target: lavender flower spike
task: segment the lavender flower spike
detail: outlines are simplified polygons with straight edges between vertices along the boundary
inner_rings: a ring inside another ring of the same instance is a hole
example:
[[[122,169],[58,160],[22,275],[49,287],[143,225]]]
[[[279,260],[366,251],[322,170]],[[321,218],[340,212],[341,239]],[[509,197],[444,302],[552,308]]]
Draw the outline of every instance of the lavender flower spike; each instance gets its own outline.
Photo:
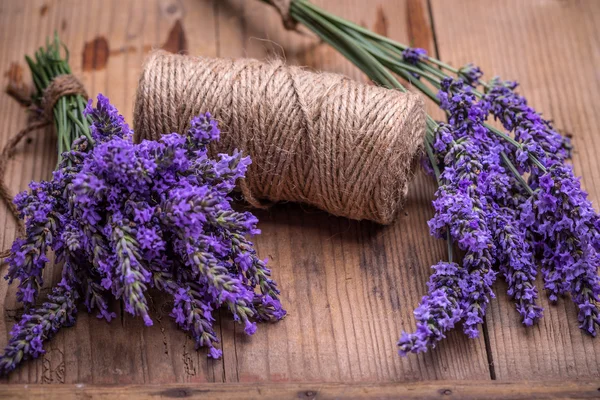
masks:
[[[462,318],[464,310],[461,305],[462,294],[460,282],[465,279],[465,271],[455,263],[440,262],[432,267],[435,271],[428,283],[429,294],[423,297],[419,306],[415,309],[414,314],[417,321],[417,328],[415,332],[410,334],[403,332],[398,343],[400,355],[405,356],[410,352],[415,353],[426,352],[428,348],[434,348],[437,342],[445,338],[445,333],[453,328]]]
[[[531,326],[541,318],[543,309],[536,304],[538,294],[535,282],[537,271],[533,254],[528,240],[524,235],[525,231],[521,221],[517,219],[517,214],[513,209],[497,207],[490,215],[490,227],[494,233],[495,241],[497,248],[495,254],[500,269],[508,285],[508,295],[516,301],[516,308],[521,316],[524,325]]]
[[[531,226],[533,231],[539,238],[542,248],[543,273],[546,287],[550,292],[552,301],[557,301],[557,296],[568,291],[579,309],[578,316],[581,329],[593,336],[597,336],[597,326],[600,326],[600,311],[598,307],[600,300],[600,278],[597,271],[600,260],[598,255],[600,250],[599,218],[574,175],[571,167],[561,165],[556,162],[547,172],[539,178],[539,187],[523,206],[521,217],[524,223]]]
[[[48,301],[41,306],[31,310],[22,316],[20,322],[13,326],[8,343],[0,360],[0,375],[5,375],[16,368],[21,361],[38,357],[45,352],[42,347],[43,343],[51,338],[60,328],[74,324],[77,310],[76,303],[77,295],[64,279],[56,286],[48,297]]]

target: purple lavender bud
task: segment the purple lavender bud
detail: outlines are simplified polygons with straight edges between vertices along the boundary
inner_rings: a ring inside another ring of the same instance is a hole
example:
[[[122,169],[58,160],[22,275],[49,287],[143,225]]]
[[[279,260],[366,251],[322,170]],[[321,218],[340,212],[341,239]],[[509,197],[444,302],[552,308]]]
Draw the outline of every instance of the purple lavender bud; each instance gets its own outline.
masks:
[[[550,293],[550,299],[556,301],[558,297],[568,291],[579,309],[578,318],[582,329],[594,337],[597,333],[597,327],[600,323],[600,313],[597,304],[600,300],[600,279],[597,272],[599,261],[598,253],[600,246],[598,227],[599,218],[581,187],[579,181],[574,175],[571,167],[555,163],[538,180],[539,186],[523,206],[521,212],[521,218],[539,238],[541,245],[542,270],[546,288]]]
[[[425,49],[419,48],[408,48],[403,50],[402,54],[403,60],[407,63],[412,65],[416,65],[420,62],[428,59],[427,52]]]
[[[119,221],[113,220],[113,227],[111,240],[114,252],[117,256],[117,265],[114,266],[115,275],[115,279],[113,287],[113,292],[117,298],[122,297],[125,303],[125,310],[133,315],[141,315],[146,325],[150,327],[153,323],[148,314],[148,306],[144,294],[150,281],[151,275],[140,256],[140,251],[135,236],[135,230]]]
[[[283,308],[278,298],[276,297],[272,297],[266,293],[261,295],[255,295],[253,301],[256,312],[256,318],[260,321],[267,321],[274,322],[278,321],[282,319],[286,316],[287,312]]]
[[[74,325],[77,308],[75,303],[76,295],[70,286],[63,279],[52,291],[47,300],[42,306],[29,310],[13,328],[7,345],[0,359],[0,375],[5,375],[16,368],[22,361],[31,358],[35,358],[44,353],[42,346],[43,341],[50,339],[61,327]]]
[[[501,122],[507,131],[514,131],[516,140],[535,146],[540,146],[534,150],[537,154],[542,150],[549,159],[544,161],[544,165],[549,166],[556,162],[563,162],[571,156],[572,147],[569,139],[559,134],[553,127],[550,121],[543,119],[540,114],[528,105],[526,99],[515,92],[518,83],[495,79],[490,82],[490,86],[483,99],[491,105],[491,111],[495,118]]]
[[[483,73],[479,67],[471,63],[470,63],[460,68],[458,72],[458,76],[464,80],[466,84],[475,87],[479,85],[479,81],[483,75]]]
[[[417,321],[417,330],[411,334],[403,332],[398,343],[400,356],[406,356],[409,352],[416,353],[425,352],[430,348],[435,347],[436,343],[446,337],[445,333],[454,328],[455,324],[459,322],[463,316],[462,297],[460,282],[465,279],[465,270],[461,268],[455,263],[440,262],[432,267],[435,272],[430,278],[428,284],[429,294],[423,297],[419,306],[415,309],[414,314]]]
[[[196,343],[197,348],[204,347],[208,347],[209,351],[208,356],[215,359],[220,358],[222,352],[213,346],[218,343],[218,339],[213,329],[214,318],[212,316],[213,306],[205,300],[205,296],[201,294],[203,291],[201,287],[194,285],[194,288],[190,287],[181,287],[173,294],[174,298],[174,306],[172,310],[171,315],[179,326],[184,330],[190,332]]]
[[[42,272],[48,261],[46,254],[47,247],[50,246],[60,238],[60,232],[62,228],[63,217],[57,210],[60,203],[58,199],[57,187],[51,182],[30,183],[31,190],[29,194],[25,192],[19,195],[15,200],[22,217],[26,219],[26,238],[15,240],[12,246],[10,255],[7,260],[9,267],[6,277],[11,284],[15,278],[20,280],[18,293],[16,298],[27,306],[31,305],[35,302],[39,289],[43,285]]]
[[[92,107],[92,99],[90,99],[84,111],[84,115],[88,116],[92,122],[90,129],[93,139],[97,142],[101,142],[109,140],[115,137],[122,138],[131,136],[133,132],[125,122],[123,116],[119,114],[118,110],[109,102],[108,98],[98,93],[96,107]]]
[[[494,180],[494,176],[504,172],[494,167],[499,163],[495,141],[491,139],[487,128],[483,125],[489,111],[489,106],[484,102],[478,102],[470,86],[466,86],[462,80],[447,79],[442,82],[439,95],[443,108],[447,111],[449,124],[437,132],[438,141],[445,142],[440,136],[445,133],[449,143],[441,149],[446,152],[444,158],[445,167],[440,176],[440,183],[434,203],[436,214],[429,224],[433,235],[442,238],[450,236],[466,253],[463,259],[463,267],[466,271],[466,277],[460,281],[464,314],[463,330],[471,337],[478,337],[477,326],[482,323],[490,298],[495,297],[491,287],[495,279],[492,252],[496,249],[492,234],[488,226],[488,215],[493,199],[498,194],[485,191],[492,187],[487,183]]]
[[[418,66],[420,62],[422,62],[428,59],[427,52],[425,49],[419,48],[408,48],[402,51],[402,60],[408,64]],[[410,75],[411,75],[417,79],[420,79],[420,74],[410,71]]]
[[[204,147],[208,145],[212,141],[218,140],[220,136],[220,132],[217,125],[217,121],[212,118],[210,112],[193,118],[190,124],[190,128],[187,135],[193,140],[195,146]]]
[[[506,207],[502,208],[498,207],[489,215],[490,226],[494,234],[496,246],[495,258],[508,285],[508,295],[516,301],[516,309],[520,314],[524,325],[529,326],[541,319],[543,309],[535,303],[539,295],[535,286],[535,280],[537,273],[535,262],[526,233],[525,225],[518,219],[516,211]]]

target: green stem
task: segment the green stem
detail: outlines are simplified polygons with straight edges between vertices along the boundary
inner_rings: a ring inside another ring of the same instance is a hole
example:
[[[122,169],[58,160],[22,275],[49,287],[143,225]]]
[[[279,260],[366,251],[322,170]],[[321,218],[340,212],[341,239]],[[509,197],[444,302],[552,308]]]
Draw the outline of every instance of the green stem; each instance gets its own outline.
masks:
[[[350,55],[349,60],[364,71],[370,71],[369,76],[374,80],[389,87],[404,89],[402,85],[397,80],[388,70],[381,65],[377,59],[361,46],[349,37],[345,35],[342,31],[318,14],[307,8],[306,16],[316,23],[324,28],[316,31],[319,36],[328,43],[339,50],[341,45],[346,50],[341,51],[346,54]],[[331,35],[327,35],[323,30],[327,30]],[[368,68],[369,65],[376,66],[372,68]]]
[[[434,154],[433,153],[430,142],[426,140],[425,142],[426,150],[429,159],[433,168],[437,183],[438,183],[439,186],[440,180],[440,171]]]
[[[386,43],[402,51],[408,48],[408,46],[400,43],[384,36],[380,35],[350,21],[332,14],[306,0],[297,0],[292,1],[291,10],[291,14],[292,18],[296,19],[297,12],[302,11],[308,8],[320,14],[330,21],[338,24],[346,28],[362,34],[370,38],[383,43]],[[459,70],[433,57],[428,57],[428,61],[438,66],[455,74],[457,74]]]
[[[508,135],[494,127],[488,124],[484,124],[485,127],[495,134],[513,145],[519,149],[523,149],[523,145]],[[548,172],[543,164],[532,154],[528,153],[528,158],[544,173]]]
[[[36,90],[36,93],[32,100],[39,108],[43,107],[40,103],[46,89],[57,76],[71,73],[71,69],[68,63],[68,51],[61,43],[56,33],[53,40],[47,40],[46,46],[37,50],[33,57],[25,56],[26,61],[30,69]],[[91,139],[88,119],[83,115],[84,107],[84,99],[78,95],[70,95],[59,98],[52,111],[57,137],[58,163],[60,163],[62,153],[69,150],[73,141],[82,134]],[[61,48],[65,48],[65,57],[61,57]]]
[[[530,195],[533,194],[533,190],[531,188],[524,179],[520,173],[519,173],[514,165],[510,160],[507,155],[503,152],[501,152],[501,156],[505,165],[509,168],[514,175],[524,188]]]
[[[78,126],[81,131],[83,135],[85,135],[88,140],[92,144],[95,142],[92,138],[88,128],[84,125],[84,123],[79,120],[78,117],[75,112],[71,110],[68,114],[69,119],[77,126]],[[78,139],[77,135],[74,139]]]

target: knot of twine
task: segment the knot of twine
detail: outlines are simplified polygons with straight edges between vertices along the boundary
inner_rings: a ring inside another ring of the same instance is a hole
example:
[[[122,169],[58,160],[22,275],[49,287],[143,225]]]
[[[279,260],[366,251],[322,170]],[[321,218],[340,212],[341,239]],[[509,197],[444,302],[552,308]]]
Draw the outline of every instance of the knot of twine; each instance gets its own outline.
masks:
[[[282,18],[283,24],[286,29],[291,30],[295,30],[297,25],[296,21],[291,17],[290,8],[293,0],[265,0],[270,4],[277,9]]]
[[[136,142],[145,139],[158,140],[162,134],[186,131],[193,116],[208,111],[218,120],[222,139],[211,145],[210,154],[228,153],[237,148],[253,159],[240,188],[245,198],[252,206],[263,207],[267,202],[290,201],[307,203],[337,215],[360,220],[365,219],[384,224],[390,223],[405,199],[417,156],[421,154],[425,127],[425,112],[421,96],[359,83],[337,74],[312,72],[277,61],[266,63],[251,59],[234,60],[188,57],[159,51],[150,55],[146,62],[138,87],[134,112],[134,129]]]
[[[57,76],[53,79],[48,87],[44,91],[41,103],[44,117],[48,121],[52,121],[53,117],[53,111],[54,107],[61,97],[68,95],[80,95],[86,99],[88,99],[87,93],[82,83],[72,74],[65,74]]]
[[[41,102],[41,109],[33,120],[26,127],[10,138],[0,153],[0,196],[17,223],[17,235],[22,237],[25,233],[25,227],[23,221],[19,218],[19,213],[13,202],[13,198],[6,184],[5,177],[6,168],[10,159],[14,156],[17,146],[26,135],[31,132],[45,127],[52,124],[54,107],[61,97],[68,95],[74,95],[79,94],[87,99],[88,97],[84,87],[78,79],[70,74],[56,76],[44,91]],[[5,250],[0,253],[0,259],[7,257],[9,254],[9,250]],[[19,99],[22,103],[24,99]]]

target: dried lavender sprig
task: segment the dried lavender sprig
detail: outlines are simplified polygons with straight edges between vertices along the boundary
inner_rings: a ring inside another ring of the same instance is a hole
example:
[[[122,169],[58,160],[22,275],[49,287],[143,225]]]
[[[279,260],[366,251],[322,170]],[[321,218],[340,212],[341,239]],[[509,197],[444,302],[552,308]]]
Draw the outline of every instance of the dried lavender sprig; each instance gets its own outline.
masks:
[[[415,353],[425,351],[443,337],[440,333],[454,326],[456,322],[464,317],[463,329],[471,338],[480,335],[477,327],[481,324],[490,298],[494,297],[491,287],[495,279],[495,273],[492,268],[492,253],[495,249],[495,244],[488,224],[489,200],[499,194],[491,189],[495,177],[502,177],[502,171],[494,168],[497,159],[493,155],[494,142],[481,135],[486,132],[481,122],[486,110],[478,107],[468,93],[451,99],[443,96],[445,107],[451,116],[450,120],[453,125],[439,124],[434,134],[434,147],[438,155],[442,155],[446,166],[438,178],[439,186],[434,203],[436,215],[429,223],[433,235],[442,238],[452,238],[466,253],[461,266],[454,270],[454,278],[458,286],[457,293],[460,311],[455,312],[457,319],[439,329],[428,328],[420,322],[415,333],[410,335],[403,333],[399,343],[401,355],[406,355],[409,351]],[[440,298],[440,294],[435,286],[430,285],[429,295],[425,297],[417,310],[418,314],[430,308],[430,299]],[[434,327],[434,322],[428,324]]]
[[[236,302],[241,299],[248,298],[249,294],[247,290],[243,287],[239,279],[229,274],[228,266],[219,261],[214,255],[191,245],[188,251],[187,266],[192,269],[193,273],[192,278],[207,282],[217,299],[225,302],[230,301]]]
[[[174,300],[174,305],[171,314],[177,324],[183,329],[191,333],[196,343],[196,348],[205,347],[209,348],[208,357],[216,359],[221,357],[222,351],[214,346],[219,341],[213,327],[214,319],[212,315],[213,307],[210,303],[204,300],[203,290],[196,285],[185,287],[181,287],[173,294]]]
[[[259,259],[254,248],[252,243],[243,235],[235,233],[231,235],[232,257],[242,270],[248,273],[247,277],[251,285],[259,287],[263,295],[278,296],[280,292],[276,284],[271,278],[271,272],[266,265],[266,261]]]
[[[539,145],[541,149],[536,152],[543,154],[542,158],[549,158],[545,166],[549,166],[548,163],[563,162],[571,157],[572,146],[569,139],[559,134],[553,127],[550,121],[545,120],[538,112],[528,105],[526,98],[514,92],[519,83],[512,81],[502,81],[495,77],[489,84],[484,98],[491,106],[491,111],[495,118],[501,122],[507,131],[514,131],[516,140],[533,145]]]
[[[28,234],[25,238],[17,238],[11,247],[11,254],[8,258],[9,269],[6,278],[11,284],[15,278],[20,280],[17,299],[22,302],[28,307],[34,304],[40,289],[43,284],[42,274],[47,261],[46,250],[52,243],[61,223],[61,216],[54,211],[55,203],[54,196],[57,188],[49,182],[38,183],[32,182],[30,188],[32,192],[31,196],[18,195],[14,200],[22,218],[27,218],[26,227]]]
[[[550,291],[550,300],[556,300],[558,295],[570,291],[575,302],[580,307],[579,318],[583,330],[595,336],[599,312],[598,307],[597,259],[596,250],[586,250],[586,245],[576,245],[590,232],[595,232],[595,223],[585,223],[586,218],[599,219],[593,208],[588,205],[586,216],[578,219],[578,224],[588,226],[585,231],[565,234],[562,238],[553,240],[549,238],[541,244],[544,249],[540,254],[546,288]],[[519,169],[517,177],[523,172],[532,172],[529,179],[533,189],[540,185],[541,179],[547,176],[553,168],[560,169],[559,165],[570,155],[570,144],[554,131],[550,123],[542,119],[540,115],[528,106],[523,98],[511,91],[515,86],[495,88],[490,83],[491,90],[497,90],[490,95],[481,96],[482,102],[486,102],[497,117],[501,118],[506,128],[514,130],[515,136],[521,143],[511,155],[512,159]],[[519,293],[520,299],[517,306],[523,316],[525,325],[530,324],[541,316],[541,309],[532,302],[537,295],[531,282]],[[570,172],[563,175],[562,184],[576,188],[568,194],[574,203],[580,204],[586,202],[586,195],[579,188],[578,180]],[[573,286],[569,273],[569,260],[579,260],[580,266],[576,273],[577,281]],[[553,218],[549,215],[537,221],[533,229],[550,225]],[[511,276],[508,275],[509,294],[515,294],[511,284]],[[569,255],[557,262],[556,254]],[[533,280],[534,273],[530,271],[528,280]],[[532,194],[530,186],[525,184],[526,189]],[[524,252],[520,257],[528,257],[528,252]],[[575,247],[571,245],[565,246],[565,243],[576,243]],[[514,205],[519,206],[523,201],[517,201]],[[460,89],[455,92],[460,94]]]
[[[494,234],[497,248],[495,253],[495,257],[508,286],[508,295],[516,301],[515,307],[521,316],[524,325],[531,326],[543,316],[543,308],[536,304],[538,293],[535,283],[537,272],[535,261],[529,240],[524,237],[526,230],[521,226],[523,222],[519,220],[518,214],[515,210],[505,207],[497,207],[489,218],[491,230]]]
[[[466,251],[462,264],[467,274],[461,282],[462,286],[462,305],[466,319],[463,324],[464,331],[471,337],[477,337],[479,333],[477,327],[483,320],[489,299],[494,296],[491,287],[495,279],[495,274],[492,269],[492,262],[490,250],[494,245],[487,223],[485,211],[486,205],[482,204],[483,197],[478,191],[475,173],[478,161],[477,147],[473,145],[469,139],[464,139],[460,143],[456,143],[448,153],[447,158],[452,157],[456,159],[453,163],[455,169],[448,168],[441,174],[441,185],[438,189],[434,203],[436,214],[429,223],[432,234],[441,238],[451,235],[460,248]],[[461,182],[457,188],[454,182]]]
[[[113,250],[116,255],[116,264],[113,268],[115,279],[119,280],[119,285],[113,285],[116,298],[123,298],[125,305],[125,310],[133,315],[141,315],[146,326],[152,326],[153,323],[148,313],[149,309],[144,293],[147,289],[147,283],[150,282],[151,274],[146,268],[142,261],[138,243],[135,237],[135,232],[127,225],[127,221],[115,221],[111,221],[112,229],[111,239]]]
[[[466,321],[463,325],[465,332],[471,337],[478,337],[477,325],[481,324],[490,298],[494,297],[491,287],[497,273],[492,269],[496,261],[493,256],[498,244],[489,226],[491,214],[497,201],[505,201],[504,196],[513,194],[497,190],[498,182],[506,182],[511,175],[500,166],[501,162],[498,153],[501,147],[497,140],[489,132],[484,124],[489,108],[486,102],[478,101],[471,88],[459,80],[444,79],[440,85],[439,99],[442,108],[447,111],[449,125],[443,129],[439,129],[435,144],[435,150],[444,156],[444,168],[441,175],[437,198],[433,205],[437,212],[431,222],[432,232],[440,237],[447,229],[460,247],[467,251],[463,259],[463,266],[468,272],[462,287]],[[450,229],[443,228],[445,223]]]
[[[0,360],[0,375],[5,375],[16,368],[24,360],[38,357],[45,352],[42,346],[44,342],[50,339],[61,327],[74,325],[77,309],[76,305],[77,293],[64,279],[53,289],[46,302],[24,314],[19,322],[13,326],[8,343]]]
[[[437,342],[445,338],[445,333],[451,330],[462,319],[463,315],[461,281],[465,280],[465,271],[455,263],[440,262],[432,267],[434,271],[429,280],[428,285],[429,294],[423,297],[419,306],[415,309],[414,314],[417,321],[417,330],[413,333],[403,332],[398,343],[399,354],[405,356],[410,352],[415,353],[425,352],[430,348],[434,348]]]

